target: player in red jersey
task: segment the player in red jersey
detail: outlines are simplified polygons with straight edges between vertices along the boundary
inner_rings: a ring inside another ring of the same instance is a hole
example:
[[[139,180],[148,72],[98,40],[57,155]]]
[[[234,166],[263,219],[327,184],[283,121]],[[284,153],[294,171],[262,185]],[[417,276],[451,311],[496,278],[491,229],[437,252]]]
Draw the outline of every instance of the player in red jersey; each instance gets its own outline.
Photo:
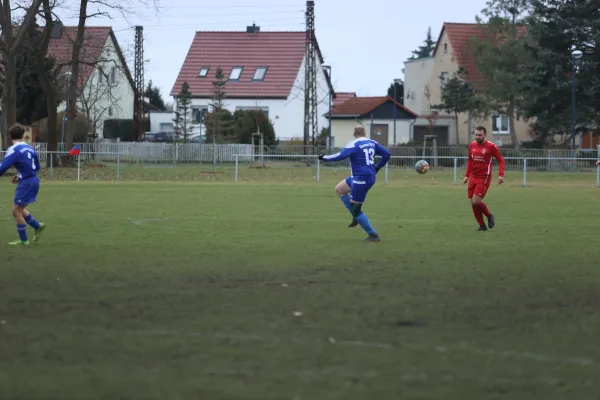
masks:
[[[468,198],[471,199],[473,213],[479,225],[479,231],[484,231],[488,229],[485,224],[483,216],[485,215],[488,220],[488,225],[491,230],[495,225],[494,217],[489,210],[483,200],[491,184],[492,172],[492,159],[495,158],[498,162],[499,166],[498,181],[501,185],[504,181],[504,175],[505,163],[500,151],[496,145],[486,140],[487,132],[485,127],[480,126],[475,129],[475,141],[469,145],[469,153],[466,171],[463,183],[469,183],[468,188]]]

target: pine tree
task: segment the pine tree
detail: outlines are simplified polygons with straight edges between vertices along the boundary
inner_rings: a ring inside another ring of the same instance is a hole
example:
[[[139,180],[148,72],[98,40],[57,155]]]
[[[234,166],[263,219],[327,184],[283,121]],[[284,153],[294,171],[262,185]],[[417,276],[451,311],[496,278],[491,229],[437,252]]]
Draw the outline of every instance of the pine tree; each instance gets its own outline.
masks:
[[[392,98],[394,98],[394,88],[395,86],[396,95],[395,100],[401,104],[405,104],[403,103],[404,97],[404,83],[402,82],[399,83],[393,82],[390,86],[387,91],[387,95]]]
[[[419,46],[417,50],[412,50],[412,55],[409,59],[411,60],[425,58],[432,56],[433,52],[436,43],[433,39],[432,34],[431,27],[429,27],[427,33],[426,38],[423,45]]]
[[[570,139],[572,111],[572,76],[574,68],[570,55],[573,49],[579,49],[584,53],[576,74],[576,125],[581,126],[600,126],[600,79],[600,48],[598,44],[600,37],[600,1],[568,0],[533,0],[532,11],[528,21],[528,33],[531,39],[528,49],[534,62],[527,66],[522,89],[524,101],[523,113],[525,117],[534,119],[533,130],[539,142],[548,143],[555,134],[564,135],[563,139]]]
[[[163,111],[166,110],[165,104],[159,89],[158,87],[154,86],[152,80],[150,80],[144,94],[144,96],[148,98],[150,104],[158,108]]]
[[[182,139],[184,143],[186,143],[194,128],[194,124],[191,115],[192,108],[191,107],[191,93],[189,90],[189,85],[186,80],[182,85],[182,87],[176,99],[175,118],[173,119],[174,125],[174,133],[177,140]]]
[[[211,141],[214,145],[219,140],[227,141],[226,136],[230,135],[233,127],[233,119],[226,109],[224,100],[226,96],[225,88],[226,82],[222,68],[218,67],[216,71],[215,78],[212,83],[213,85],[212,93],[213,93],[210,105],[211,107],[211,111],[206,117],[206,129],[207,141]]]

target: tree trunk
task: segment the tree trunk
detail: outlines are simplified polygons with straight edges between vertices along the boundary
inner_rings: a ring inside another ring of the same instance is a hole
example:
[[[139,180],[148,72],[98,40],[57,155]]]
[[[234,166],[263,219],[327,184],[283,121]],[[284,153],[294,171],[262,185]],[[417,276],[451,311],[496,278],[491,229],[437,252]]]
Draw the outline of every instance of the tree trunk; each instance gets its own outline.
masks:
[[[88,0],[81,0],[79,14],[79,18],[76,37],[73,44],[72,59],[71,73],[68,91],[68,117],[67,121],[68,123],[65,141],[67,151],[73,147],[73,141],[76,131],[76,125],[75,120],[77,112],[77,106],[79,75],[80,65],[79,61],[80,57],[80,52],[84,38],[86,18],[87,18],[87,6]]]
[[[13,37],[12,22],[12,12],[10,0],[3,0],[0,9],[0,26],[3,38],[2,55],[5,60],[5,78],[2,98],[3,110],[3,118],[6,125],[6,129],[3,133],[4,137],[3,144],[6,147],[12,145],[8,139],[8,128],[16,122],[16,63],[15,56],[19,46],[20,46],[27,31],[35,21],[36,15],[42,0],[34,0],[31,6],[27,11],[16,37]]]
[[[46,55],[48,50],[49,42],[54,23],[52,16],[52,11],[49,0],[43,0],[43,7],[45,23],[44,35],[40,45],[36,52],[36,70],[39,83],[44,93],[46,100],[47,114],[48,146],[47,150],[50,152],[55,152],[58,150],[57,113],[57,94],[47,70],[46,65]],[[56,160],[56,155],[52,155],[47,158],[47,166],[50,166],[51,161]]]
[[[515,109],[514,100],[510,100],[509,103],[507,110],[508,117],[509,121],[509,128],[511,140],[513,147],[517,150],[519,149],[520,145],[515,129]]]

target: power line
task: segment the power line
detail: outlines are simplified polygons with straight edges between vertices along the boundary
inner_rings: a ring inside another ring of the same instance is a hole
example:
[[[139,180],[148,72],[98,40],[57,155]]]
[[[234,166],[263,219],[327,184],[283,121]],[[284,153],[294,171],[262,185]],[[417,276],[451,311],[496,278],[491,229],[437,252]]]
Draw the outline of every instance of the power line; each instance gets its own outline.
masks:
[[[246,20],[240,21],[231,21],[215,23],[205,23],[199,22],[194,24],[158,25],[144,27],[145,30],[161,30],[166,28],[171,29],[189,29],[204,30],[204,28],[214,28],[236,26],[241,26],[242,24],[246,24],[250,21]],[[277,19],[261,21],[260,26],[263,27],[293,25],[305,25],[305,20],[298,18],[294,18],[292,19]],[[112,26],[115,33],[134,29],[134,27],[118,27]],[[278,22],[289,22],[284,24]],[[262,22],[267,22],[267,24],[263,24]],[[270,21],[274,24],[269,24]]]
[[[193,18],[216,17],[239,16],[264,15],[293,15],[304,14],[304,10],[300,10],[293,12],[272,12],[250,13],[245,13],[223,14],[213,14],[191,15],[162,15],[159,17],[160,19],[167,18]],[[111,19],[129,19],[122,16],[115,16]],[[152,19],[153,24],[157,20]],[[139,18],[143,20],[144,18]],[[145,18],[149,19],[149,17]]]
[[[273,9],[271,8],[286,7],[297,7],[301,8],[305,5],[299,4],[281,4],[277,5],[269,4],[261,5],[254,4],[250,5],[199,5],[198,7],[190,6],[179,6],[159,7],[158,10],[175,9],[185,9],[196,8],[207,9],[236,8],[268,8]]]

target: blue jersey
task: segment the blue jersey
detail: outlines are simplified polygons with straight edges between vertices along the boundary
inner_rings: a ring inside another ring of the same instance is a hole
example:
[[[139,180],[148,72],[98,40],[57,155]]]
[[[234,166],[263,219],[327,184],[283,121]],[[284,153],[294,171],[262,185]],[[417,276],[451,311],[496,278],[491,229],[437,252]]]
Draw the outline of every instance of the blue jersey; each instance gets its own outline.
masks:
[[[0,165],[0,177],[11,167],[14,166],[18,172],[18,176],[21,181],[26,180],[33,177],[37,177],[37,173],[40,169],[40,166],[37,153],[33,147],[25,143],[20,142],[8,148],[8,149]]]
[[[374,140],[367,138],[359,138],[350,142],[343,148],[341,152],[335,154],[323,156],[323,160],[330,162],[343,160],[349,157],[353,176],[374,176],[378,170],[384,166],[388,161],[391,154],[387,149]],[[375,155],[381,156],[381,160],[375,165]]]

